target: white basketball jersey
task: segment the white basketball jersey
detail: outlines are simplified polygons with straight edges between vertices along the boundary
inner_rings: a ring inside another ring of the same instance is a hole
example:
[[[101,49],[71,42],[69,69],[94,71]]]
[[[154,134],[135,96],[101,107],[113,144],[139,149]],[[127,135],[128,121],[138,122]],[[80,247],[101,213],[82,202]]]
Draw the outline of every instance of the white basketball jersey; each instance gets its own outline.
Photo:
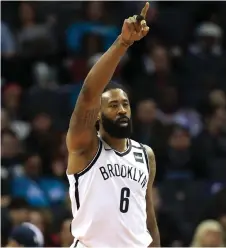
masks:
[[[147,229],[146,220],[146,193],[149,176],[149,171],[148,158],[145,148],[140,144],[132,140],[128,140],[128,147],[127,151],[120,153],[108,146],[104,141],[100,139],[98,151],[96,155],[89,165],[81,172],[77,174],[68,176],[70,186],[69,190],[71,201],[73,220],[71,226],[72,235],[82,244],[87,247],[147,247],[153,241]]]

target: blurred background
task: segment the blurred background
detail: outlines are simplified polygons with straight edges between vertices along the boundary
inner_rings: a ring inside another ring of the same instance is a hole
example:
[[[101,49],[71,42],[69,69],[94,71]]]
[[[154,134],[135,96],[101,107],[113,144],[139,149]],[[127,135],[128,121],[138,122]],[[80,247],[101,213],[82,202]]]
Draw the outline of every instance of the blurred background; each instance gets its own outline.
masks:
[[[154,202],[161,238],[162,246],[219,246],[226,235],[226,76],[226,2],[151,2],[147,22],[151,29],[148,36],[131,47],[120,63],[113,78],[123,84],[129,89],[133,115],[133,139],[151,146],[155,152],[157,163],[157,173],[154,191]],[[131,15],[137,14],[143,6],[144,2],[74,2],[48,2],[22,2],[2,2],[1,18],[1,162],[1,238],[3,247],[13,226],[29,219],[45,233],[46,246],[66,247],[71,245],[72,239],[69,229],[71,218],[71,211],[68,196],[68,183],[65,173],[67,162],[67,152],[65,144],[65,138],[70,116],[85,77],[92,66],[113,42],[120,33],[123,20]]]

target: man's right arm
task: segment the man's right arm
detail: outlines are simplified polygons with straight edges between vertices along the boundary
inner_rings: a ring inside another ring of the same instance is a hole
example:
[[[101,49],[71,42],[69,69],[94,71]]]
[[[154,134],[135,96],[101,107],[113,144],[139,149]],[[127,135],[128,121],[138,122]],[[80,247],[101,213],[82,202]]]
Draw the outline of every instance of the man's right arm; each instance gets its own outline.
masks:
[[[122,32],[110,48],[102,56],[89,72],[85,80],[77,101],[75,108],[71,117],[67,138],[67,145],[69,152],[82,152],[88,149],[93,142],[96,142],[97,147],[97,139],[95,125],[100,107],[101,95],[105,87],[111,79],[116,68],[121,58],[125,53],[130,45],[135,41],[139,40],[147,34],[149,29],[146,25],[145,20],[142,25],[135,17],[131,17],[125,20],[122,28]],[[146,3],[145,7],[141,10],[141,16],[145,17],[150,4]]]
[[[95,125],[100,107],[101,95],[105,87],[111,79],[116,68],[121,58],[127,50],[128,46],[122,43],[122,42],[119,36],[118,38],[103,56],[99,60],[93,67],[90,71],[85,80],[70,120],[69,128],[67,136],[67,144],[69,151],[82,151],[88,147],[92,142],[96,135]]]

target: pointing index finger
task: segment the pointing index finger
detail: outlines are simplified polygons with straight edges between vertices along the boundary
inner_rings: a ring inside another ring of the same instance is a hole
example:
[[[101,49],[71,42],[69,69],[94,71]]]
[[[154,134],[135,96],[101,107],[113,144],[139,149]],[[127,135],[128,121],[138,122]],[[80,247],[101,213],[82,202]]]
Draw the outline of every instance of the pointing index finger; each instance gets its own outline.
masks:
[[[144,17],[145,19],[146,17],[146,15],[149,8],[149,2],[146,2],[146,3],[142,10],[140,15]]]

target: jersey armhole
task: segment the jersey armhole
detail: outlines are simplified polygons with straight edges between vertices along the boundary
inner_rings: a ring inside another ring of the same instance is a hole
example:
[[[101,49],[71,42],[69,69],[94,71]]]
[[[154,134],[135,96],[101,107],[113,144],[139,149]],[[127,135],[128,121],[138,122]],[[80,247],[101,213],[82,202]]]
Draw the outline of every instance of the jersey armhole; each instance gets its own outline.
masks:
[[[75,174],[78,178],[79,177],[83,175],[91,169],[94,164],[95,164],[101,153],[102,149],[102,142],[99,137],[97,137],[98,139],[98,149],[94,157],[88,165],[80,172]]]
[[[143,144],[139,143],[144,153],[146,163],[147,167],[148,173],[150,172],[149,161],[148,155],[146,150]]]

